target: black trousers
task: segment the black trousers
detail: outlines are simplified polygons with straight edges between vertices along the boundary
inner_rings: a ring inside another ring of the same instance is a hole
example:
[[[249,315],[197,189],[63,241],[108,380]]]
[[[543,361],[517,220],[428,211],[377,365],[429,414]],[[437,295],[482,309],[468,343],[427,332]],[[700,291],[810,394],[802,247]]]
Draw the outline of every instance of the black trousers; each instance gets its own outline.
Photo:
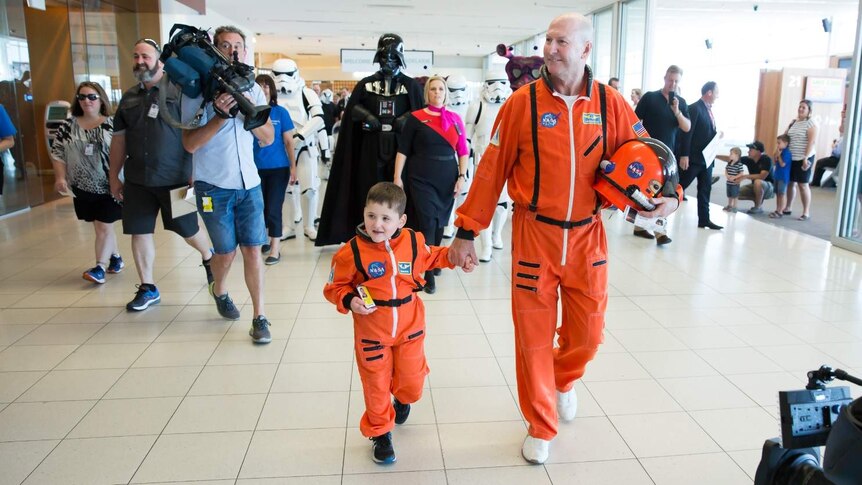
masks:
[[[830,156],[817,160],[811,186],[821,186],[821,180],[827,168],[836,169],[840,160],[834,156]]]
[[[688,170],[680,170],[680,182],[684,191],[696,178],[697,182],[698,223],[700,225],[710,223],[709,210],[709,205],[711,196],[712,178],[714,164],[711,163],[708,167],[698,164],[690,164]]]
[[[283,205],[285,198],[285,193],[288,183],[290,175],[289,167],[272,169],[262,169],[258,170],[261,180],[261,187],[264,204],[264,219],[269,237],[281,237],[283,230],[282,217]]]

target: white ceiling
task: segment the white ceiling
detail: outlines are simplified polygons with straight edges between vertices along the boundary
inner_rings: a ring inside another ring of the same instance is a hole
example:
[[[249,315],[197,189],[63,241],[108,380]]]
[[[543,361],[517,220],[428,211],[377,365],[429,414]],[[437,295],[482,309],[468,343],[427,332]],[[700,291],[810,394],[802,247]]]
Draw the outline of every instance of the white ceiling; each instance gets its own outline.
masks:
[[[246,26],[257,38],[256,52],[277,53],[295,57],[305,54],[337,56],[342,48],[375,48],[380,35],[389,31],[402,35],[407,50],[432,50],[440,56],[483,56],[493,52],[499,43],[511,44],[546,30],[551,19],[561,13],[572,11],[587,13],[610,4],[613,0],[582,0],[570,3],[565,0],[528,1],[520,0],[438,0],[421,2],[384,0],[349,1],[345,0],[323,0],[315,2],[302,2],[294,0],[257,0],[243,2],[235,0],[207,0],[207,8]]]

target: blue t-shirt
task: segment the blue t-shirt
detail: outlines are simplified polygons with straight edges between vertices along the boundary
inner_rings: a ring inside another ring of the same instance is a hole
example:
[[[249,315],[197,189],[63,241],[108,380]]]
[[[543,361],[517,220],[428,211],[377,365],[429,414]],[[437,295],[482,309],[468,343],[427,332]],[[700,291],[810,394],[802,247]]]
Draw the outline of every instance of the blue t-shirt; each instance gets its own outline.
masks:
[[[776,181],[780,181],[789,182],[791,171],[792,156],[789,148],[786,148],[781,151],[780,156],[785,165],[783,168],[777,161],[774,165],[774,172],[773,176]]]
[[[254,159],[255,163],[258,169],[269,169],[289,167],[290,163],[285,148],[283,134],[294,129],[294,125],[287,110],[281,106],[277,105],[272,107],[270,115],[274,130],[274,142],[266,147],[260,148],[257,138],[253,143]]]
[[[16,130],[9,116],[6,111],[4,106],[0,105],[0,138],[5,138],[16,134]]]

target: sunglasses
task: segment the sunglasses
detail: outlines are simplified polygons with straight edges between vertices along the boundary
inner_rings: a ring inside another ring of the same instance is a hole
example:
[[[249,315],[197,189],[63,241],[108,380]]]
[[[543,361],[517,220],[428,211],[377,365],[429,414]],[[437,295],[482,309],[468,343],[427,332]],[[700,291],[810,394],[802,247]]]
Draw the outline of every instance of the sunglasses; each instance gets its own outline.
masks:
[[[96,101],[100,99],[100,95],[90,93],[92,94],[78,94],[76,95],[76,99],[80,101],[87,100],[92,101]]]
[[[145,43],[151,46],[160,54],[161,54],[161,49],[157,42],[155,40],[148,38],[143,38],[138,40],[135,44],[136,45],[141,43]]]

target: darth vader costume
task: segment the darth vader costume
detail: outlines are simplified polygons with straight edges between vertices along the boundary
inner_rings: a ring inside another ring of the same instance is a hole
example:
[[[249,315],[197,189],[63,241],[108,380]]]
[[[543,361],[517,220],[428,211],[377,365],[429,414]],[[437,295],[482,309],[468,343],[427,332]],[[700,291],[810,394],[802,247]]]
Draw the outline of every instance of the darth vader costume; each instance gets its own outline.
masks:
[[[423,92],[418,83],[400,70],[406,66],[402,38],[395,34],[385,34],[380,37],[374,60],[380,67],[379,71],[359,81],[348,101],[332,164],[315,245],[322,246],[344,242],[355,236],[355,228],[362,221],[366,195],[371,186],[380,181],[392,181],[397,150],[397,136],[407,117],[411,112],[424,107]]]

